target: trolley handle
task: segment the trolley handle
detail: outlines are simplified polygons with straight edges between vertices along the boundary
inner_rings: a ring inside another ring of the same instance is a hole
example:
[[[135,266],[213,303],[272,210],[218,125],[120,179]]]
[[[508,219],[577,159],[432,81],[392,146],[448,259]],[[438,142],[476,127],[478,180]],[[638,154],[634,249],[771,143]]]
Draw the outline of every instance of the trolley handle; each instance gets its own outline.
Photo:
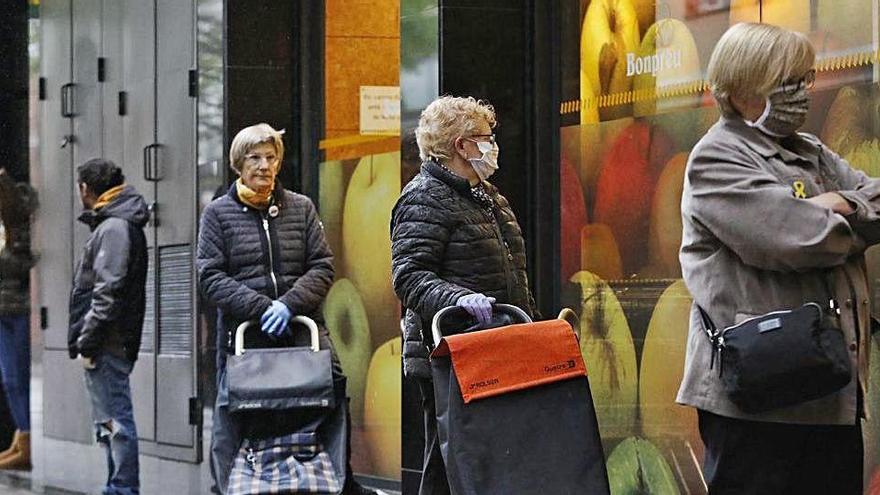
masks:
[[[432,321],[432,333],[435,348],[438,344],[443,336],[440,327],[441,320],[450,313],[456,311],[465,311],[457,306],[449,306],[442,309],[436,313]],[[532,320],[527,313],[517,306],[498,303],[500,304],[493,304],[493,311],[498,311],[502,313],[506,313],[518,319],[523,323],[531,323]]]
[[[310,349],[314,352],[320,351],[319,336],[319,332],[317,324],[310,318],[302,315],[298,315],[291,318],[289,324],[300,323],[308,327],[310,333],[311,341]],[[259,326],[259,322],[255,320],[250,320],[242,323],[235,329],[235,356],[241,355],[245,352],[244,343],[244,339],[245,331],[250,327],[255,325]]]

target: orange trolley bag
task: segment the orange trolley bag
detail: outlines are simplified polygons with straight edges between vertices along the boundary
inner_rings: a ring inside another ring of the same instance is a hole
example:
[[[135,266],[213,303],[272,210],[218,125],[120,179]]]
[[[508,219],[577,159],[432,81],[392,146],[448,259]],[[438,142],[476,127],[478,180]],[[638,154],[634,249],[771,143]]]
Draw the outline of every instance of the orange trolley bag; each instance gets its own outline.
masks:
[[[609,490],[602,446],[585,366],[576,336],[570,324],[560,319],[533,323],[526,313],[514,306],[495,304],[493,314],[523,323],[444,336],[444,324],[457,321],[459,330],[467,327],[466,314],[462,308],[448,307],[438,312],[431,323],[435,348],[431,356],[439,439],[451,492],[456,495],[608,494]]]

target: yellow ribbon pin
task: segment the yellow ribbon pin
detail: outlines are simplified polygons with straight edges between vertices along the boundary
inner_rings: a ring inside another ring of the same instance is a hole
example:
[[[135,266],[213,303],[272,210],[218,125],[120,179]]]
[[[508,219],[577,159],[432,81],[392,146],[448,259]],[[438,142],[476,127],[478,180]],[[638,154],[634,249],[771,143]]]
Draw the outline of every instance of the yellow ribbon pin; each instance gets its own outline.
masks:
[[[798,180],[793,182],[792,186],[794,191],[794,197],[800,199],[806,199],[807,197],[805,186],[805,182]]]

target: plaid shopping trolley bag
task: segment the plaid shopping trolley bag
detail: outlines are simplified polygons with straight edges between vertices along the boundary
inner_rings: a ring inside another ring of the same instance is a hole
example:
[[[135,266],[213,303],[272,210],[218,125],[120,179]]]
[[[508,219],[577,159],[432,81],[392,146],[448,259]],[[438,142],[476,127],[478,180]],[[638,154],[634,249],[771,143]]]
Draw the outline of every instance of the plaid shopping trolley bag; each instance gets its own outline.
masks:
[[[561,319],[533,323],[519,307],[498,304],[493,311],[511,315],[519,324],[443,336],[469,325],[462,324],[463,310],[455,307],[444,308],[435,315],[432,326],[435,348],[431,356],[439,439],[451,492],[456,495],[483,495],[490,494],[523,495],[548,494],[558,495],[607,494],[609,490],[602,446],[585,366],[573,328],[568,322]]]
[[[310,332],[311,346],[304,346],[244,349],[244,333],[249,327],[259,328],[259,322],[245,322],[235,330],[235,354],[228,359],[227,372],[231,410],[239,417],[244,438],[233,463],[227,491],[228,495],[295,494],[340,494],[345,481],[346,438],[347,420],[345,412],[345,381],[333,382],[330,349],[320,349],[318,328],[314,321],[306,317],[296,316],[291,322],[297,324],[292,331],[300,331],[303,324]]]

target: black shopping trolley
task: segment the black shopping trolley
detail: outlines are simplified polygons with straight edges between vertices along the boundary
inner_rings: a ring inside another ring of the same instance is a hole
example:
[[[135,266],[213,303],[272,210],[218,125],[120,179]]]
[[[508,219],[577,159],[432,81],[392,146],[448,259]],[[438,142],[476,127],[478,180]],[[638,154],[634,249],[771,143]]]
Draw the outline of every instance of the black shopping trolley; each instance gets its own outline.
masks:
[[[318,328],[314,321],[304,316],[296,316],[291,321],[291,331],[301,331],[304,324],[310,334],[310,346],[301,346],[245,349],[245,331],[253,326],[259,329],[259,322],[250,321],[240,324],[235,333],[235,354],[227,359],[227,373],[230,411],[241,419],[243,440],[230,472],[228,495],[253,495],[275,493],[340,494],[345,482],[346,444],[345,381],[333,382],[331,349],[321,349]]]
[[[431,356],[439,439],[451,492],[456,495],[608,494],[609,490],[598,426],[585,367],[572,325],[561,319],[533,323],[527,314],[515,306],[499,304],[493,306],[497,318],[506,318],[514,324],[447,335],[471,327],[474,323],[460,307],[446,307],[435,315],[432,326],[435,349]]]

